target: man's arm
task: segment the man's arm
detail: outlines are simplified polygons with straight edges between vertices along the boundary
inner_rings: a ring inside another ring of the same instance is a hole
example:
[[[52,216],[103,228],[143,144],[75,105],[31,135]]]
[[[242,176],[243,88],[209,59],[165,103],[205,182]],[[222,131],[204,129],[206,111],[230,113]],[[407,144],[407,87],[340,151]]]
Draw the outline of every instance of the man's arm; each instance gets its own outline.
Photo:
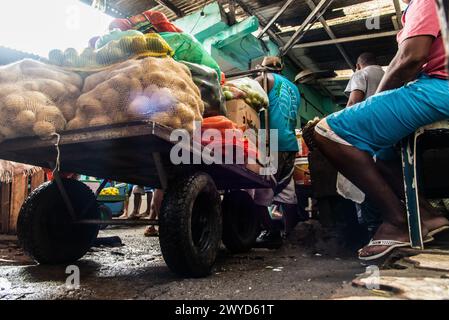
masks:
[[[352,91],[351,91],[347,105],[347,107],[349,107],[361,102],[364,101],[365,97],[365,93],[362,91],[358,90],[354,90]]]
[[[418,36],[416,37],[410,38],[403,41],[399,48],[398,52],[390,64],[378,88],[377,93],[401,87],[405,84],[417,78],[428,58],[430,49],[435,38],[432,36]]]

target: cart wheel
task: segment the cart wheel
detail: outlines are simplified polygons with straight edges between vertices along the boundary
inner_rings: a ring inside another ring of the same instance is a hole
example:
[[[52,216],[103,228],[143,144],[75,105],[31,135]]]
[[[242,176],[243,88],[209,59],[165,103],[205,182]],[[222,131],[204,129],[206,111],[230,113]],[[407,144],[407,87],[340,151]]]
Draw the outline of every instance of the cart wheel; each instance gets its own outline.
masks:
[[[181,179],[171,186],[164,196],[159,224],[160,244],[164,259],[170,269],[181,276],[192,277],[202,277],[208,275],[215,261],[221,240],[222,222],[220,196],[211,177],[204,173],[198,172],[190,176]]]
[[[55,182],[47,182],[32,192],[23,205],[19,214],[17,227],[18,239],[25,252],[41,264],[60,264],[73,262],[84,256],[97,236],[99,226],[75,224],[71,223],[71,217]],[[85,212],[84,216],[78,216],[84,219],[99,219],[100,216],[94,193],[84,184],[74,179],[62,179],[64,186],[76,213],[80,215]],[[89,203],[93,204],[86,211],[85,206]]]
[[[113,218],[113,213],[111,209],[107,206],[103,204],[101,204],[100,206],[99,204],[99,209],[101,220],[112,220]],[[102,225],[98,228],[101,230],[105,230],[108,226],[109,225]]]
[[[256,214],[253,200],[247,192],[243,191],[233,191],[225,194],[222,205],[223,217],[223,243],[227,249],[233,253],[244,253],[250,251],[253,247],[256,240],[259,234],[259,220]]]

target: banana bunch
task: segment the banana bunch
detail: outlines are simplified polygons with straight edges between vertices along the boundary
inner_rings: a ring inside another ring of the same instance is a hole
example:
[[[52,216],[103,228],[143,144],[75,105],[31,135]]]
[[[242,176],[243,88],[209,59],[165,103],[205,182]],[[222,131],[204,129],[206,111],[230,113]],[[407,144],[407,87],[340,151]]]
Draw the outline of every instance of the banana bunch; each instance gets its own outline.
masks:
[[[114,187],[108,187],[110,188],[105,188],[100,192],[100,196],[118,196],[119,194],[119,189]]]

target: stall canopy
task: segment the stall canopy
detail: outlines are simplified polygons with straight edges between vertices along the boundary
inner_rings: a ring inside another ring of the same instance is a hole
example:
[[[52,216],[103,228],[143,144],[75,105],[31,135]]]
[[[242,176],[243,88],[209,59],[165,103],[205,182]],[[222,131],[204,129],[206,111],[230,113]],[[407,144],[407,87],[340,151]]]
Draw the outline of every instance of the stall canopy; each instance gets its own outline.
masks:
[[[282,49],[284,54],[301,70],[307,69],[312,72],[312,80],[321,75],[328,75],[323,78],[309,83],[337,100],[344,98],[343,90],[353,69],[358,55],[369,50],[377,54],[381,65],[386,66],[391,60],[397,48],[395,36],[402,26],[400,18],[405,5],[399,0],[258,0],[218,0],[231,24],[251,16],[257,17],[261,27],[259,34],[260,38],[268,36]],[[112,0],[104,1],[81,0],[87,4],[101,3],[108,14],[118,17],[126,17],[149,9],[160,10],[173,20],[200,10],[206,5],[215,1],[152,0]],[[329,73],[318,71],[335,71],[336,75],[329,77]]]

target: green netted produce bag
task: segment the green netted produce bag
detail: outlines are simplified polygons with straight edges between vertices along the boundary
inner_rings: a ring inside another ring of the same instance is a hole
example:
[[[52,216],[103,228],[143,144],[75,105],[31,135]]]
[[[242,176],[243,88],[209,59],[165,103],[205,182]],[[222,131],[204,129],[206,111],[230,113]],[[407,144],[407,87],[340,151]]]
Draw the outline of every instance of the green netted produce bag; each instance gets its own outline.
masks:
[[[75,71],[95,71],[95,69],[99,69],[137,57],[162,57],[172,56],[173,52],[170,46],[163,40],[159,34],[152,33],[141,36],[126,36],[119,39],[110,41],[98,50],[87,48],[79,54],[75,49],[71,48],[67,49],[63,52],[59,50],[52,50],[49,54],[49,62],[55,65],[71,69]]]
[[[174,52],[173,58],[178,61],[185,61],[201,65],[204,65],[213,69],[216,71],[218,76],[221,77],[221,70],[216,61],[212,57],[195,38],[185,33],[171,33],[168,32],[164,33],[160,33],[161,37],[167,42]]]

